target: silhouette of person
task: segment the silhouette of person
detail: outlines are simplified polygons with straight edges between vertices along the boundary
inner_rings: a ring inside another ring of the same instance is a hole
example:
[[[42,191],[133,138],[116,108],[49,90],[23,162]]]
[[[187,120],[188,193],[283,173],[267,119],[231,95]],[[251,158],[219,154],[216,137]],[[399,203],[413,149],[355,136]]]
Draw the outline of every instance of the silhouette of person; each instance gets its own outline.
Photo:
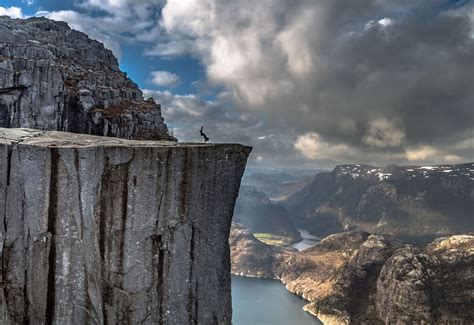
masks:
[[[204,142],[208,142],[210,139],[205,135],[207,134],[203,133],[203,126],[201,126],[200,133],[201,136],[204,137]]]

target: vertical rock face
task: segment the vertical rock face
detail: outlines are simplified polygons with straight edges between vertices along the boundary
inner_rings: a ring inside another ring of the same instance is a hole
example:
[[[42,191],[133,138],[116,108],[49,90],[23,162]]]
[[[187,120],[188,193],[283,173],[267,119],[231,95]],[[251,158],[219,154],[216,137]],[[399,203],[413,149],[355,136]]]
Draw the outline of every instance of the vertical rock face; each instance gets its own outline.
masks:
[[[150,100],[144,101],[142,93],[135,84],[119,69],[117,58],[99,42],[89,39],[87,35],[71,29],[66,23],[53,21],[45,18],[13,19],[3,16],[0,20],[0,127],[23,127],[47,130],[54,130],[135,139],[172,140],[161,115],[161,106]]]
[[[235,144],[207,145],[178,144],[174,142],[134,141],[57,132],[16,129],[0,129],[0,252],[1,256],[0,323],[65,324],[229,324],[231,320],[230,273],[229,248],[227,244],[233,209],[250,148]]]

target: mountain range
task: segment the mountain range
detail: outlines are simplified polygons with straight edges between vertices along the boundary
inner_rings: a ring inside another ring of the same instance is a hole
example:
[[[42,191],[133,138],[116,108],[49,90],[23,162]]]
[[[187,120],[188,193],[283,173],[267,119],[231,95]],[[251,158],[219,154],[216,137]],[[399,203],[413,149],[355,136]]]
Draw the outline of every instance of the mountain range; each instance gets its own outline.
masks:
[[[322,172],[317,174],[312,182],[291,196],[284,202],[295,225],[308,230],[313,234],[320,236],[326,236],[333,233],[351,230],[360,230],[378,234],[389,234],[398,236],[410,241],[429,241],[436,237],[474,231],[474,163],[433,166],[399,166],[393,165],[381,168],[367,165],[340,165],[330,172]]]

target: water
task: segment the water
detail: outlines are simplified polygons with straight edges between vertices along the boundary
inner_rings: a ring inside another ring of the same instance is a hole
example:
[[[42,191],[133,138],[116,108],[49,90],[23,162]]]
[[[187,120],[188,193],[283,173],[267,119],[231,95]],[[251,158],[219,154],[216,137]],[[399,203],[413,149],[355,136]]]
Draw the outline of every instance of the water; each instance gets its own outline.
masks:
[[[303,239],[303,240],[299,242],[292,245],[291,246],[299,250],[300,251],[315,245],[315,244],[321,240],[322,239],[318,237],[310,234],[307,230],[301,229],[297,229],[300,233],[300,234]]]
[[[233,325],[263,325],[267,324],[278,325],[313,325],[322,324],[318,319],[301,309],[307,302],[301,298],[287,291],[283,284],[276,280],[263,279],[232,276],[232,285]]]

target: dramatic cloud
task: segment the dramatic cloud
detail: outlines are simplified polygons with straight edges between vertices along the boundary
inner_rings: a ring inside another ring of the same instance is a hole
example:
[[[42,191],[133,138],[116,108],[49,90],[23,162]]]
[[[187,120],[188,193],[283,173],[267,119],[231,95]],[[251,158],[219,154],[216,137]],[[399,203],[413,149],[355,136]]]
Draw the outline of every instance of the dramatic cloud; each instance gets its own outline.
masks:
[[[150,78],[152,83],[158,86],[174,86],[180,83],[181,79],[179,75],[170,72],[164,71],[153,71]]]
[[[8,8],[0,6],[0,16],[4,15],[8,16],[12,18],[23,18],[23,16],[21,8],[17,7],[8,7]]]
[[[157,39],[161,39],[162,28],[159,25],[159,21],[160,11],[163,4],[161,0],[144,0],[140,1],[130,0],[86,0],[75,2],[79,10],[41,11],[36,14],[39,16],[44,16],[51,19],[66,21],[73,28],[88,34],[89,36],[102,42],[120,58],[121,56],[121,45],[128,43],[140,41],[156,42]]]
[[[423,155],[409,148],[433,147],[431,155],[426,154],[425,159],[451,160],[460,156],[467,160],[474,159],[472,152],[459,153],[451,146],[473,135],[474,76],[466,67],[474,66],[474,45],[472,33],[472,7],[443,9],[434,2],[380,1],[304,1],[289,4],[285,1],[260,1],[256,3],[242,0],[229,5],[226,1],[196,1],[187,2],[168,0],[162,12],[162,25],[169,35],[176,35],[168,53],[182,54],[178,50],[199,56],[206,67],[210,83],[225,85],[232,95],[238,109],[249,110],[270,120],[261,128],[268,128],[266,134],[273,133],[276,127],[284,132],[284,137],[293,139],[295,149],[308,159],[328,158],[337,161],[344,158],[368,163],[385,164],[393,162],[406,163]],[[164,53],[165,45],[161,44],[162,48],[157,53]],[[272,137],[258,141],[274,141]]]
[[[409,161],[413,161],[426,160],[426,159],[435,155],[439,154],[438,150],[432,147],[428,146],[423,146],[423,147],[415,149],[407,150],[406,152],[407,158]]]
[[[303,154],[306,158],[313,159],[322,159],[326,157],[330,157],[338,159],[343,159],[349,157],[354,154],[354,149],[344,144],[330,144],[321,140],[319,134],[312,132],[302,135],[297,138],[294,146],[296,150]]]
[[[220,94],[212,101],[201,99],[199,93],[181,96],[165,92],[150,91],[163,105],[165,117],[182,140],[200,140],[195,130],[201,124],[205,124],[212,136],[212,141],[241,141],[254,146],[255,163],[294,164],[331,164],[347,162],[358,162],[375,164],[406,163],[431,161],[436,163],[474,160],[472,141],[474,137],[474,73],[474,5],[468,2],[388,0],[303,0],[294,2],[283,0],[237,1],[213,0],[154,0],[143,1],[121,0],[86,0],[80,5],[81,11],[48,12],[49,17],[66,20],[75,27],[106,43],[117,55],[121,44],[134,42],[144,44],[144,54],[169,59],[191,56],[203,65],[207,79],[200,82],[219,90]],[[94,18],[83,10],[106,13]]]
[[[405,139],[405,135],[403,131],[399,129],[390,121],[384,118],[379,118],[368,123],[368,129],[362,140],[366,144],[370,146],[378,147],[382,148],[391,147],[397,147],[401,145]]]

